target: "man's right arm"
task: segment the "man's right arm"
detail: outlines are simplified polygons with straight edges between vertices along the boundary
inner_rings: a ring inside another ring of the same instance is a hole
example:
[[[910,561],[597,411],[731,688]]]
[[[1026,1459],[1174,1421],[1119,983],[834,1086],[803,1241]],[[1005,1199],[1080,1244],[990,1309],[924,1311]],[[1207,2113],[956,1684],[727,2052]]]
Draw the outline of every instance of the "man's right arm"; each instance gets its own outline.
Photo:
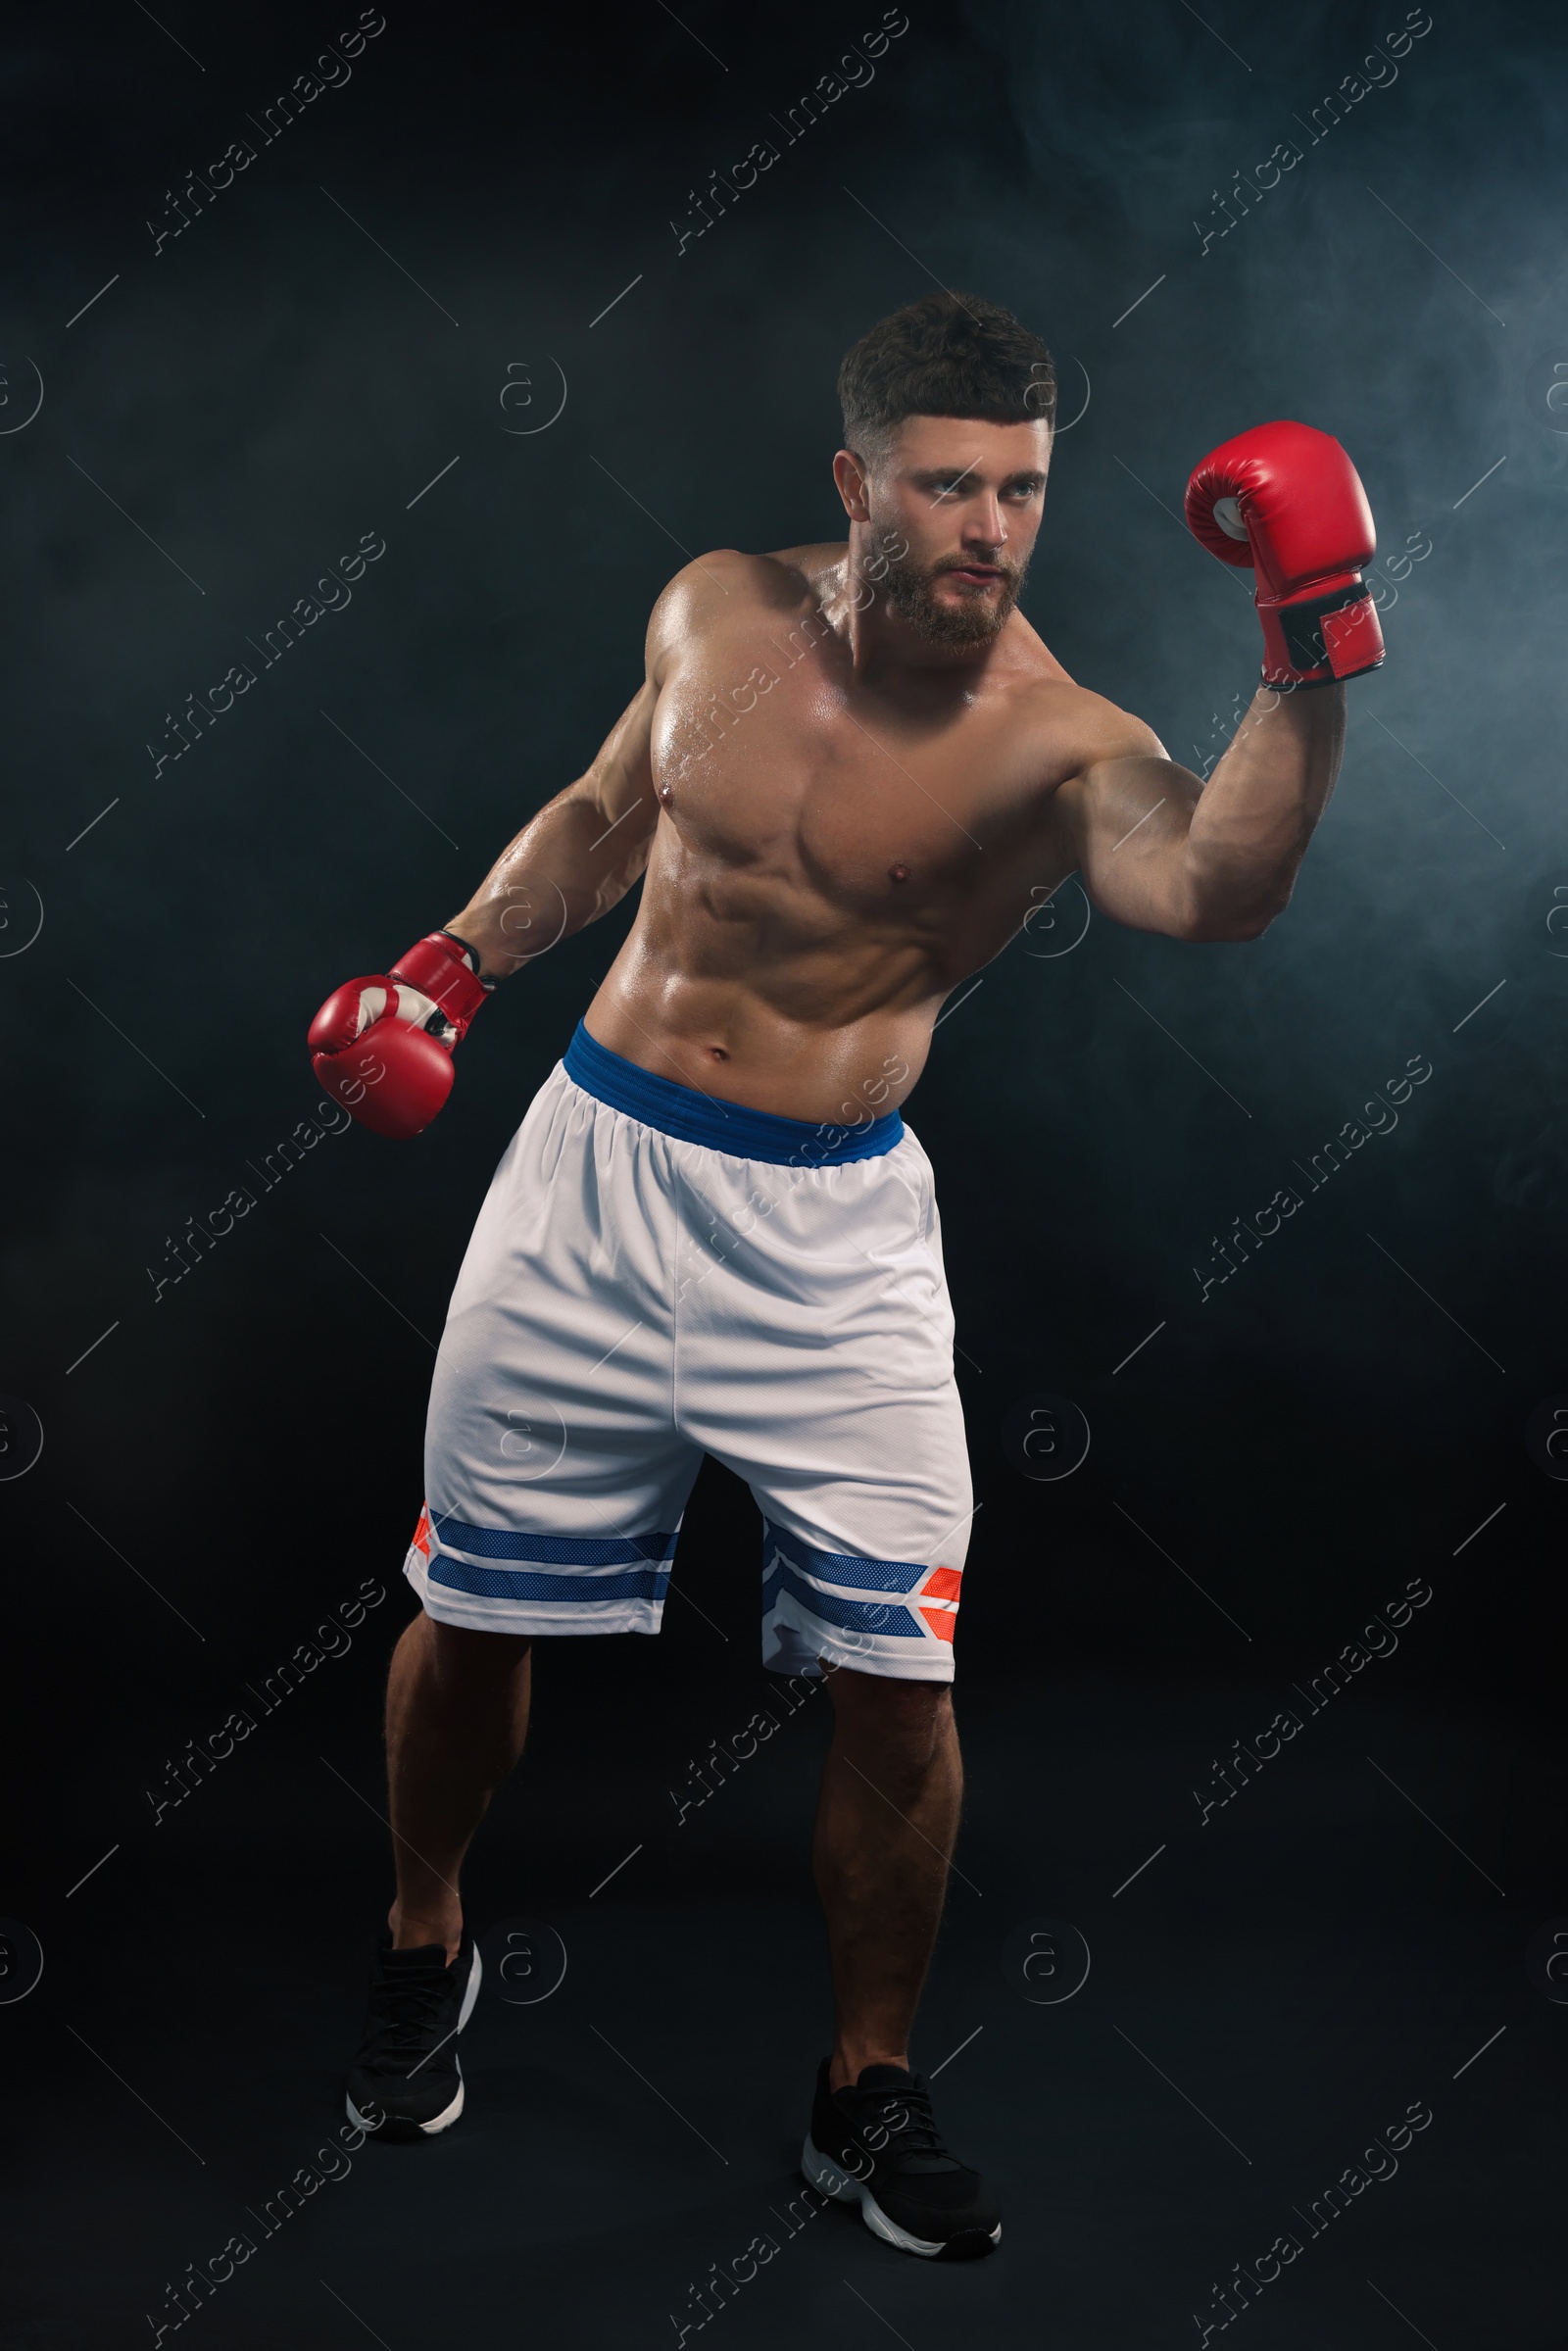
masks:
[[[758,569],[758,559],[721,549],[690,563],[671,578],[653,609],[645,641],[645,683],[611,732],[589,769],[535,815],[503,854],[469,904],[445,927],[479,956],[479,974],[487,983],[506,976],[611,910],[645,869],[659,812],[651,762],[652,720],[667,672],[683,648],[700,639],[733,593],[733,575],[749,576]]]
[[[502,979],[612,908],[644,871],[658,815],[651,766],[651,726],[659,689],[651,676],[615,724],[587,771],[539,810],[504,852],[466,906],[445,926],[478,955],[480,977]]]
[[[667,655],[681,616],[680,574],[655,608],[648,634],[646,682],[611,732],[589,769],[535,815],[503,854],[475,895],[447,929],[426,935],[382,974],[367,975],[334,991],[311,1024],[308,1040],[317,1078],[360,1122],[390,1138],[421,1133],[451,1094],[452,1053],[495,983],[610,909],[644,871],[659,810],[651,767],[652,723]]]

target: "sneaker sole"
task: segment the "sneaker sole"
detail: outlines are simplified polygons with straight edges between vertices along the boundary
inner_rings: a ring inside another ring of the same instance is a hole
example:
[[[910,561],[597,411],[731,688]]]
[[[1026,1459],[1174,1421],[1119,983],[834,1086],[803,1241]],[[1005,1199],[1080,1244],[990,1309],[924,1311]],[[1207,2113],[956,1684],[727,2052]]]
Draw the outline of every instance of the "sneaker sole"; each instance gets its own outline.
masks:
[[[859,2203],[862,2221],[873,2233],[901,2250],[925,2258],[967,2259],[986,2254],[1001,2241],[1001,2222],[989,2232],[977,2228],[960,2231],[949,2239],[925,2240],[903,2229],[884,2212],[867,2186],[819,2151],[808,2133],[803,2148],[801,2170],[810,2185],[837,2202]]]
[[[346,2096],[346,2111],[352,2124],[368,2134],[391,2138],[411,2139],[438,2133],[453,2125],[463,2114],[466,2096],[460,2058],[454,2052],[454,2062],[458,2075],[457,2095],[441,2113],[427,2121],[416,2124],[407,2118],[383,2115],[380,2124],[372,2123],[360,2113],[351,2096]],[[469,1977],[455,2033],[461,2033],[470,2018],[479,1990],[482,1973],[479,1949],[475,1942]]]

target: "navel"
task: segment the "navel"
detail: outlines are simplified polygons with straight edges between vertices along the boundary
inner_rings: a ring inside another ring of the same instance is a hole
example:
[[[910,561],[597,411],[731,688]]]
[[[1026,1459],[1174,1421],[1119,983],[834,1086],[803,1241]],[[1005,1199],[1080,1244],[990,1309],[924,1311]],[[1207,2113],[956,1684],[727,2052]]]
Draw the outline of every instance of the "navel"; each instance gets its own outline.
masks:
[[[889,868],[890,878],[897,883],[906,882],[909,877],[909,868],[902,862],[896,862]]]

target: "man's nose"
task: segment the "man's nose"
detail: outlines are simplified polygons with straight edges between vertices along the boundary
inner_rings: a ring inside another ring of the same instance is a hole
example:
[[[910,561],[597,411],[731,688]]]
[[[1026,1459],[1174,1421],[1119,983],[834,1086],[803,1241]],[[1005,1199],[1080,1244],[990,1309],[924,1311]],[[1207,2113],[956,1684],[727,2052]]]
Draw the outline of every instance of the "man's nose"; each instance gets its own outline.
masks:
[[[977,498],[965,512],[962,534],[965,541],[975,545],[999,548],[1006,542],[1007,532],[996,493],[987,492]]]

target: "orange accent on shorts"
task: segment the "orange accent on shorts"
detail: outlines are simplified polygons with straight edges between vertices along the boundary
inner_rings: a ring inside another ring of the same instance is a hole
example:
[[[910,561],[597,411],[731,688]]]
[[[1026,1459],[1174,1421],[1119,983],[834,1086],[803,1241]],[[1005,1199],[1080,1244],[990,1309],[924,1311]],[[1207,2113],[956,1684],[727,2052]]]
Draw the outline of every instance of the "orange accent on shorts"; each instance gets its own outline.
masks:
[[[955,1640],[956,1610],[922,1608],[919,1612],[937,1638],[950,1643]]]
[[[933,1599],[951,1599],[956,1601],[959,1595],[962,1570],[949,1567],[936,1567],[928,1577],[922,1589],[922,1596]]]
[[[418,1551],[424,1558],[428,1559],[430,1549],[432,1530],[427,1505],[422,1505],[420,1515],[413,1537],[412,1547]]]

